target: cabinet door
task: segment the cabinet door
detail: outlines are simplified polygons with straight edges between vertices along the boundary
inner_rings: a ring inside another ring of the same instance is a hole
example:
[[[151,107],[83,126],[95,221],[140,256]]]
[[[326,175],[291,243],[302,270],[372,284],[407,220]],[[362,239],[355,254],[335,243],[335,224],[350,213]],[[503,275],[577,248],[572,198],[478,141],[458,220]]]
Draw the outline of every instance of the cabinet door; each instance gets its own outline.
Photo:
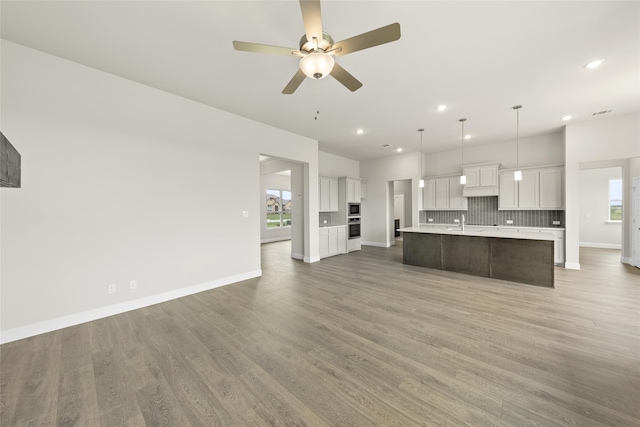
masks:
[[[491,186],[497,186],[497,166],[492,166],[490,167],[481,167],[479,171],[479,176],[480,186],[484,187]]]
[[[436,198],[435,202],[436,206],[436,209],[449,209],[449,179],[437,179],[435,184],[436,186]]]
[[[326,211],[330,210],[330,182],[329,178],[323,177],[319,177],[319,211]]]
[[[463,192],[463,185],[461,185],[459,177],[449,178],[449,208],[455,210],[467,210],[467,198],[462,196]]]
[[[319,232],[319,254],[320,258],[323,258],[329,256],[329,240],[328,229],[320,229]]]
[[[464,172],[466,176],[467,182],[464,187],[471,188],[480,187],[480,169],[478,168],[467,168],[469,169],[464,169]]]
[[[328,236],[328,252],[330,256],[338,254],[338,232],[337,228],[333,227],[328,230],[329,231]]]
[[[359,180],[355,180],[354,184],[355,190],[354,192],[355,198],[354,198],[356,203],[360,203],[361,201],[361,183]]]
[[[501,172],[499,175],[499,210],[509,210],[517,208],[518,196],[518,187],[514,178],[513,172]]]
[[[540,207],[539,202],[539,174],[537,170],[524,170],[522,173],[522,179],[518,184],[518,209],[537,209]]]
[[[338,212],[339,207],[338,184],[338,178],[331,178],[329,181],[329,210]]]
[[[539,206],[543,209],[563,209],[563,168],[550,168],[540,170],[539,174],[540,188]]]
[[[346,253],[347,251],[347,242],[346,231],[346,227],[339,227],[338,230],[338,253]]]
[[[425,180],[425,186],[423,189],[423,210],[432,210],[436,208],[436,182],[434,179]]]
[[[360,181],[354,179],[348,178],[346,179],[347,193],[347,202],[356,203],[360,203],[361,199]]]

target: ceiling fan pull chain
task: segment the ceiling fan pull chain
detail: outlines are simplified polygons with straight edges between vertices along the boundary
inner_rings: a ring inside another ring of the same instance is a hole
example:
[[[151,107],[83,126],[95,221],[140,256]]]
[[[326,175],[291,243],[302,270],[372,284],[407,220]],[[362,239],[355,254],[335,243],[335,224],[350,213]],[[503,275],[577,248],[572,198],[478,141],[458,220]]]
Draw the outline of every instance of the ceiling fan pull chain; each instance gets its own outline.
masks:
[[[320,113],[319,100],[319,79],[316,79],[315,96],[315,102],[317,107],[316,110],[316,114],[314,118],[314,120],[318,121],[318,117]]]

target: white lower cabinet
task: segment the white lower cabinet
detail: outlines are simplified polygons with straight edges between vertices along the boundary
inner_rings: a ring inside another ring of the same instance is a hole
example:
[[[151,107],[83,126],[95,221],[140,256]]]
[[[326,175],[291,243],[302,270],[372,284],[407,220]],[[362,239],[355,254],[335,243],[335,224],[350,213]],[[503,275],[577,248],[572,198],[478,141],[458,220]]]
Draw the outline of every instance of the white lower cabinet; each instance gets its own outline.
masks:
[[[347,252],[346,231],[346,226],[335,226],[331,227],[324,227],[320,228],[319,233],[320,244],[319,245],[320,258],[323,258],[336,255]]]

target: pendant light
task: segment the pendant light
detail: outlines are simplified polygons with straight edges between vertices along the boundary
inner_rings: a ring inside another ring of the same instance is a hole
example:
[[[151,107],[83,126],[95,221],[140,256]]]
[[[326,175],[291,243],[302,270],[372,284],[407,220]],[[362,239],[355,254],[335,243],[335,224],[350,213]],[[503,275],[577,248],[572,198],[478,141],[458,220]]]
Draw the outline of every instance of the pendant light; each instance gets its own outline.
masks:
[[[425,128],[421,128],[417,130],[420,132],[420,175],[419,186],[420,188],[424,188],[425,182],[424,184],[423,173],[423,145],[423,141],[422,137],[424,129]]]
[[[460,184],[465,186],[466,182],[466,176],[464,173],[464,122],[468,119],[464,118],[458,119],[460,120],[462,129],[461,134],[461,160],[462,174],[460,177]]]
[[[522,107],[522,105],[517,105],[512,107],[516,112],[517,117],[516,126],[516,170],[514,173],[514,181],[522,181],[522,172],[519,168],[519,111]]]

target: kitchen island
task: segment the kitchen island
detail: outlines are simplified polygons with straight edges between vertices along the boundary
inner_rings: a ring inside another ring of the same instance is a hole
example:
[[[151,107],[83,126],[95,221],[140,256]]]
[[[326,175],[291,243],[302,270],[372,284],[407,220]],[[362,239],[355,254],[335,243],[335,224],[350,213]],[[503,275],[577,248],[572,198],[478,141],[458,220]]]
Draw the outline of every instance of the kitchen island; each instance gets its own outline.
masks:
[[[428,227],[421,226],[399,229],[403,234],[403,262],[407,264],[511,281],[547,287],[554,287],[554,235],[550,233],[522,233],[506,230],[495,230],[468,227],[463,230],[458,226]]]

